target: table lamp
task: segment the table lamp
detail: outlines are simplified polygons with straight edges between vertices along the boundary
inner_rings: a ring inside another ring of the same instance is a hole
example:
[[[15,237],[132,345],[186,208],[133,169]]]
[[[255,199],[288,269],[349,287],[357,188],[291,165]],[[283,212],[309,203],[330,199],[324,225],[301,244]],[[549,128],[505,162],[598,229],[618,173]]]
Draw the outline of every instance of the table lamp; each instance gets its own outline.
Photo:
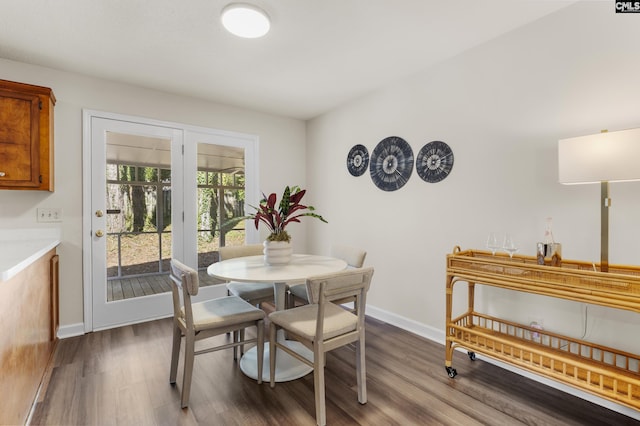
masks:
[[[609,213],[608,208],[612,205],[609,196],[609,182],[640,181],[640,128],[613,132],[603,131],[598,134],[559,140],[558,147],[559,182],[566,185],[601,183],[601,255],[600,270],[608,273],[608,231]]]

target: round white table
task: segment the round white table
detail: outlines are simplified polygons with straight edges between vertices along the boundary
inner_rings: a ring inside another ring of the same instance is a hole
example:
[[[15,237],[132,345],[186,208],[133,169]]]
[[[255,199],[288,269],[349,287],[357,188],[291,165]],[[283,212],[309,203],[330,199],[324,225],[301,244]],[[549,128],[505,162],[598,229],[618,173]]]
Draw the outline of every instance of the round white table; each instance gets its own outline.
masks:
[[[274,284],[274,297],[277,311],[285,308],[286,289],[288,284],[300,283],[312,276],[336,272],[346,269],[347,264],[344,260],[324,256],[301,254],[294,254],[290,263],[283,265],[266,265],[263,255],[233,258],[212,264],[207,269],[208,275],[224,280],[244,282],[268,282]],[[279,351],[276,361],[276,368],[275,381],[280,382],[293,380],[302,377],[312,371],[312,368],[283,351]],[[240,363],[241,370],[248,376],[257,379],[257,351],[255,347],[244,353]],[[313,361],[313,353],[299,342],[293,341],[285,341],[284,333],[278,333],[278,339],[309,360]],[[263,366],[263,381],[269,381],[269,347],[265,344]],[[268,336],[267,330],[264,336]]]

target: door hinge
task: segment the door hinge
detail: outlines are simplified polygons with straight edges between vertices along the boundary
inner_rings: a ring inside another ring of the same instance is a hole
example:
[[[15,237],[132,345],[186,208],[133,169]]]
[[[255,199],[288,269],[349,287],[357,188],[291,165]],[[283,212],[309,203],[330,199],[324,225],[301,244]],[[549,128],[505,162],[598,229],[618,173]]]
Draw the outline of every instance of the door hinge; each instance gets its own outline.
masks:
[[[181,147],[181,153],[184,157],[184,143]]]
[[[43,180],[43,176],[41,175],[39,175],[39,183],[42,184]]]
[[[42,110],[43,108],[43,104],[41,100],[39,102],[39,109]]]

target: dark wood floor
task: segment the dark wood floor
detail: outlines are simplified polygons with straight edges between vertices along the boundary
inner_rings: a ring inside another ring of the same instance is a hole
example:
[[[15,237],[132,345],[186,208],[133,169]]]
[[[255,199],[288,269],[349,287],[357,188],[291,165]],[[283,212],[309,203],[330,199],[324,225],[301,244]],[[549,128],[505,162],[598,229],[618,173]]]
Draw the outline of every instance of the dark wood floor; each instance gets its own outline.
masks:
[[[59,341],[48,386],[38,402],[32,418],[33,425],[315,425],[312,373],[296,381],[277,384],[274,390],[267,384],[259,385],[241,373],[229,350],[196,357],[190,407],[182,410],[179,405],[179,388],[168,384],[171,320],[167,319],[93,333]],[[353,348],[341,348],[329,354],[326,368],[327,420],[330,425],[636,425],[640,423],[628,417],[582,400],[481,361],[472,361],[463,353],[457,353],[453,360],[459,376],[449,380],[444,368],[444,347],[381,322],[367,318],[367,366],[368,403],[360,406],[357,401]]]

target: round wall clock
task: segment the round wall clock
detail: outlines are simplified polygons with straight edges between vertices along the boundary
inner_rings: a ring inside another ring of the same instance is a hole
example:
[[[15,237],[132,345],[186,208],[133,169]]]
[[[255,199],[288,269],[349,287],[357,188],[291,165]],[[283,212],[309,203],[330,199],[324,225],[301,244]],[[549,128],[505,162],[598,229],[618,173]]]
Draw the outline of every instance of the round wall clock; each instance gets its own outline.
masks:
[[[354,176],[360,176],[364,174],[369,164],[369,154],[367,148],[364,146],[359,144],[352,147],[348,154],[347,159],[347,168],[350,174]]]
[[[409,179],[411,175],[413,167],[413,152],[410,146],[404,139],[394,136],[386,138],[379,142],[372,152],[370,164],[370,171],[371,179],[377,187],[385,191],[394,191],[404,186]]]
[[[431,183],[439,182],[446,178],[452,170],[454,162],[454,157],[453,152],[449,146],[444,142],[440,141],[432,141],[423,146],[416,158],[416,170],[419,176],[425,181]]]

